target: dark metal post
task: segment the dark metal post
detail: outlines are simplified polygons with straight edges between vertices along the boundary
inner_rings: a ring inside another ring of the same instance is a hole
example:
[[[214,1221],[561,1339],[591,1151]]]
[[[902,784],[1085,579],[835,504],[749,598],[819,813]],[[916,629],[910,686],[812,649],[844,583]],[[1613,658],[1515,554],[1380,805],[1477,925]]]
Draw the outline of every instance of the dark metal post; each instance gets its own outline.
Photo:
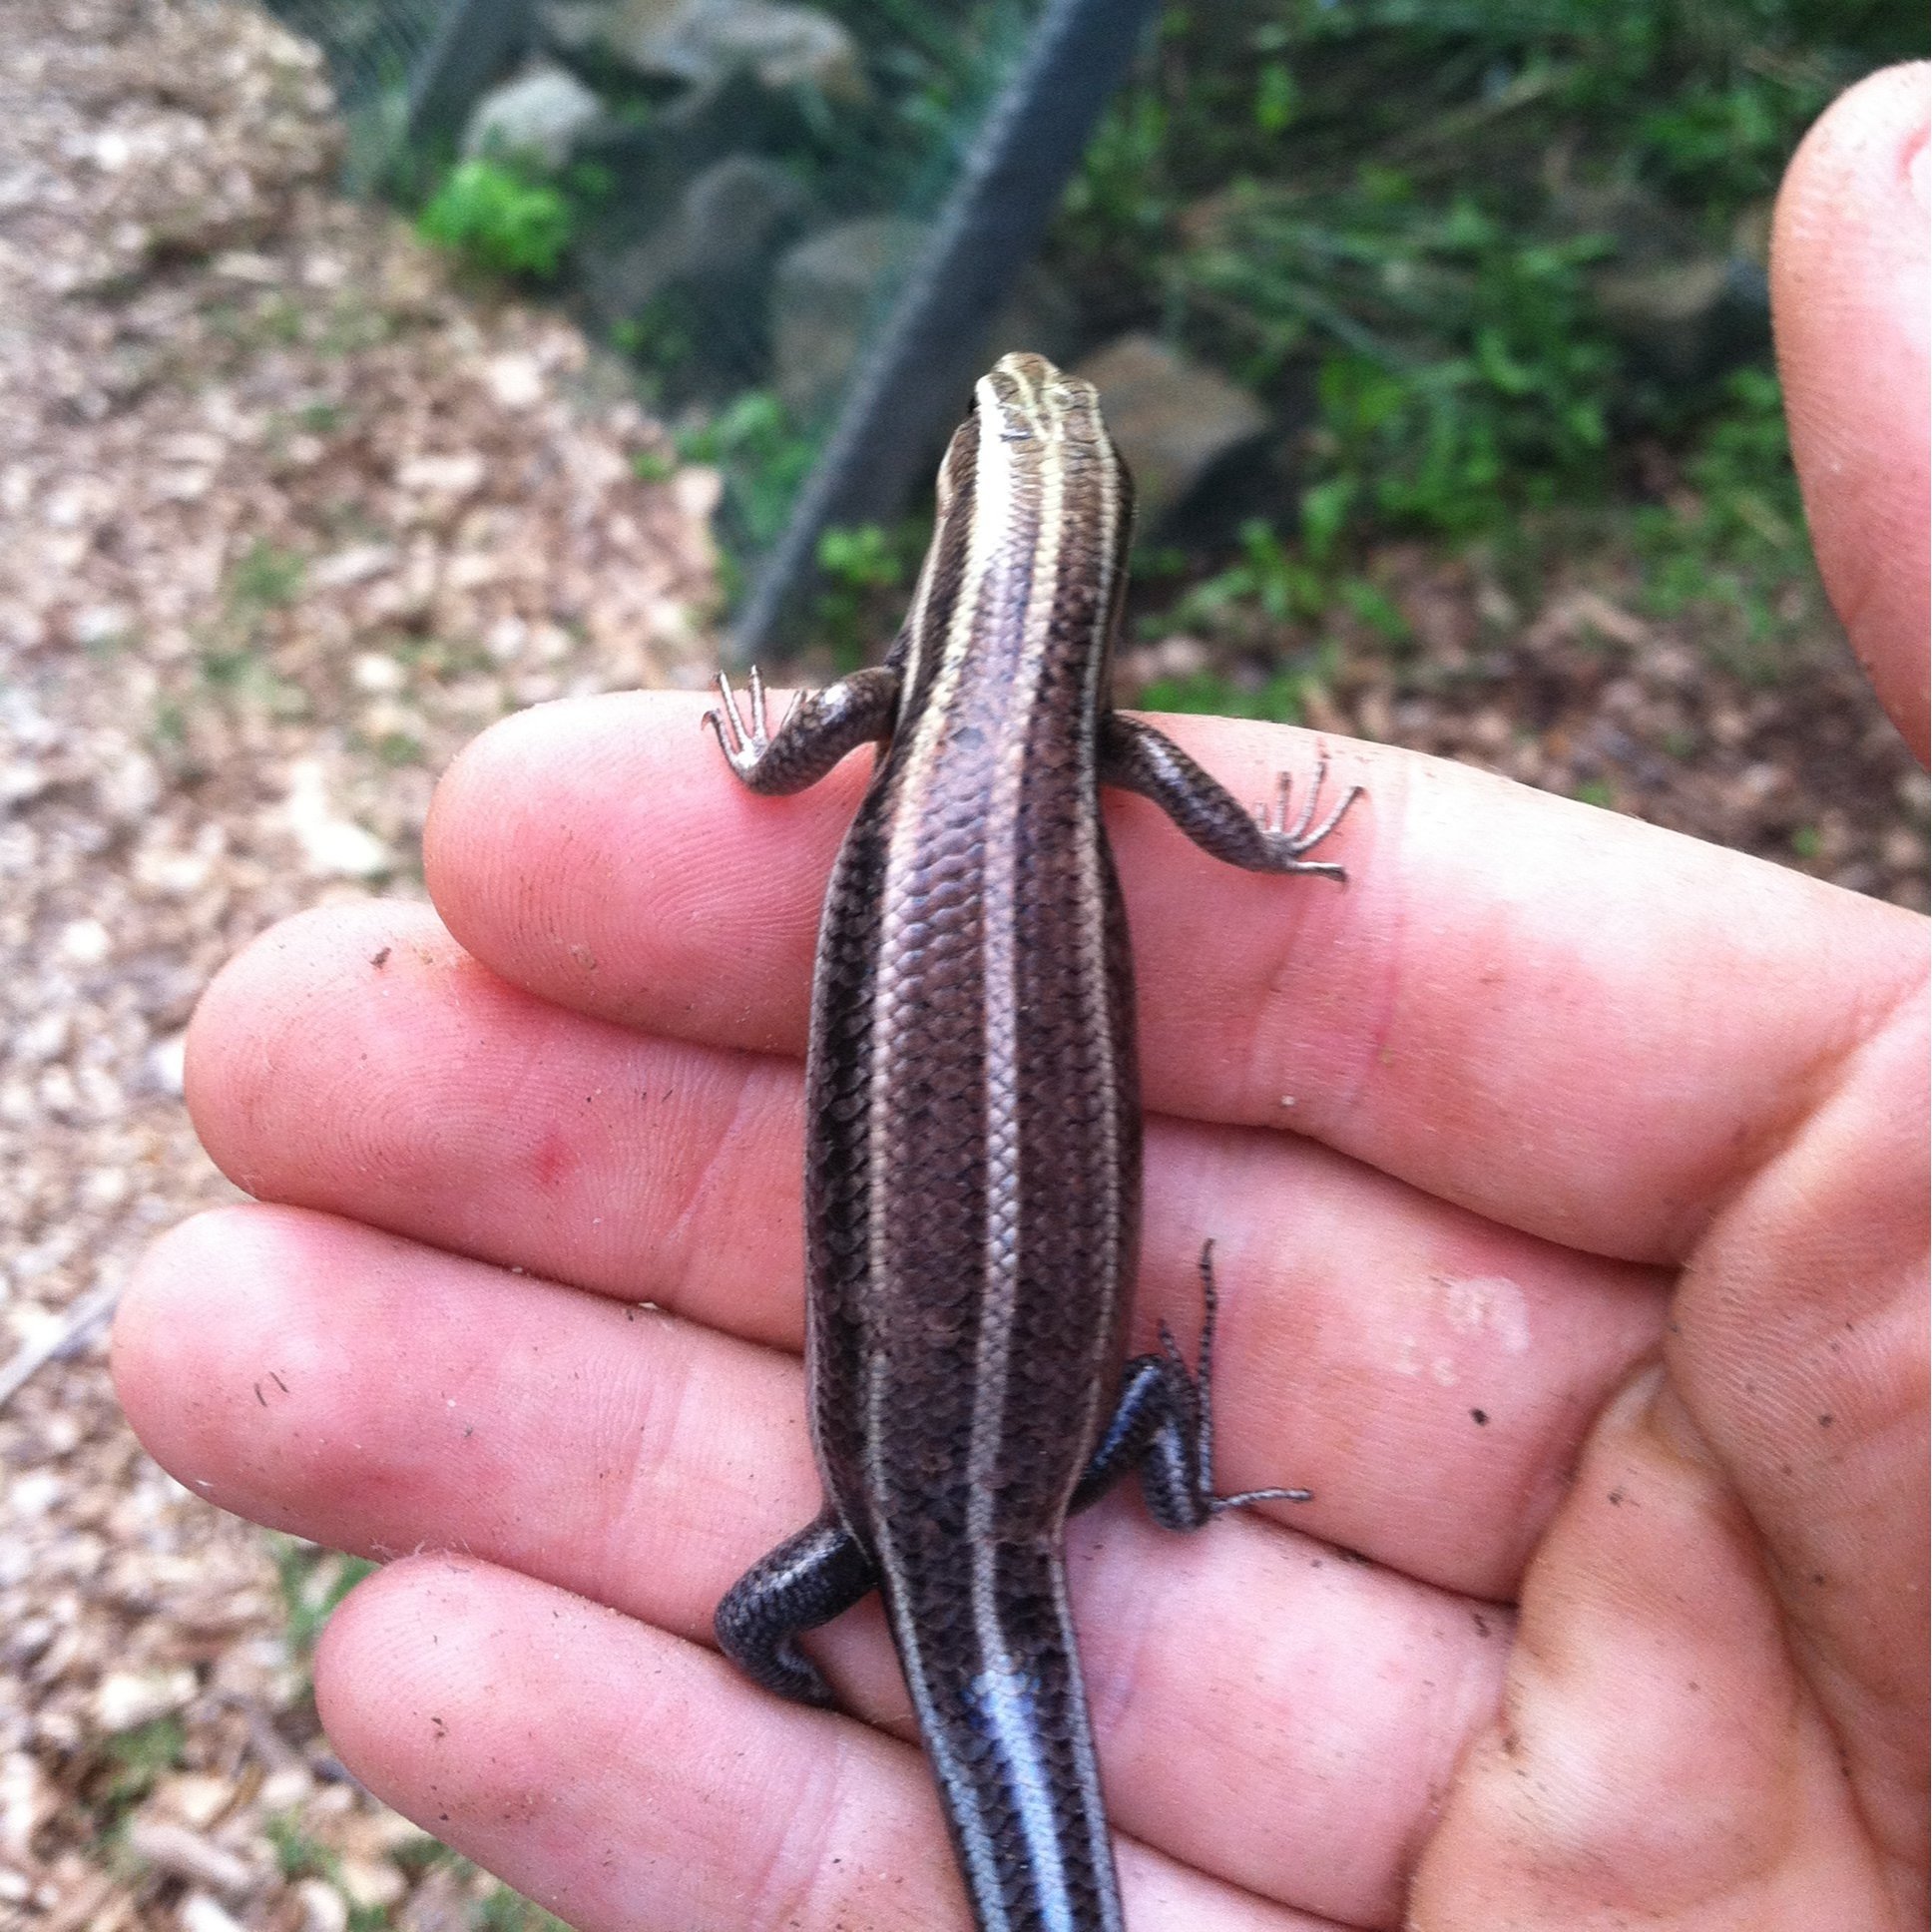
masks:
[[[766,645],[784,613],[814,574],[818,539],[828,527],[879,519],[896,513],[936,435],[963,411],[986,336],[1006,291],[1029,259],[1158,0],[1048,0],[1019,65],[995,101],[901,296],[876,341],[864,352],[842,412],[732,632],[729,653],[739,664]]]
[[[411,145],[436,134],[458,132],[475,99],[525,47],[530,35],[532,0],[448,0],[442,11],[433,37],[410,77],[406,138]]]

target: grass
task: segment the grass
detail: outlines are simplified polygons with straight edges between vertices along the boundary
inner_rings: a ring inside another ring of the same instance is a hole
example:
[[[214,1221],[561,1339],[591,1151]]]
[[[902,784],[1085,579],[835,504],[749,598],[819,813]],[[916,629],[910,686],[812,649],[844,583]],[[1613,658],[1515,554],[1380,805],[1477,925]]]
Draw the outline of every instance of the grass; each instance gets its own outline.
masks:
[[[828,649],[839,672],[857,669],[872,655],[872,640],[882,631],[891,636],[930,532],[925,520],[911,517],[890,530],[876,524],[828,529],[820,536],[817,555],[821,586],[812,620],[815,637]]]
[[[378,1567],[370,1560],[346,1556],[284,1535],[270,1535],[269,1542],[284,1613],[286,1638],[291,1655],[305,1666],[330,1614],[355,1586]]]
[[[226,585],[226,598],[233,609],[258,612],[288,607],[299,596],[305,576],[305,562],[298,554],[278,547],[263,539],[254,540],[231,569]]]
[[[722,547],[721,574],[727,599],[738,593],[742,560],[768,549],[777,540],[795,493],[809,471],[816,452],[816,438],[792,423],[779,397],[767,390],[750,390],[678,436],[679,451],[685,460],[717,466],[724,484],[718,522]]]
[[[119,1819],[141,1802],[166,1773],[181,1766],[187,1740],[184,1725],[178,1716],[167,1715],[108,1738],[106,1746],[112,1765],[100,1796],[111,1818]]]
[[[459,163],[447,175],[418,214],[417,229],[426,239],[460,255],[487,272],[545,282],[557,277],[574,237],[577,222],[572,203],[562,189],[516,166],[486,158]]]
[[[1662,618],[1694,613],[1715,657],[1748,684],[1774,683],[1799,641],[1815,633],[1822,609],[1822,591],[1813,566],[1775,378],[1766,370],[1736,370],[1726,383],[1727,407],[1701,425],[1683,460],[1684,489],[1673,502],[1644,506],[1632,517],[1632,536],[1645,568],[1647,609]]]
[[[1144,686],[1136,697],[1137,708],[1155,712],[1202,714],[1295,724],[1303,721],[1303,692],[1309,674],[1277,672],[1251,690],[1226,676],[1203,670],[1180,678],[1158,679]]]
[[[1299,517],[1241,529],[1235,552],[1143,623],[1199,630],[1249,648],[1348,617],[1399,651],[1402,626],[1360,568],[1378,544],[1411,537],[1452,552],[1478,544],[1532,549],[1557,528],[1642,555],[1654,615],[1696,609],[1730,666],[1774,677],[1782,643],[1819,614],[1767,353],[1724,375],[1665,381],[1636,355],[1597,304],[1597,274],[1662,234],[1673,248],[1722,251],[1765,205],[1802,130],[1838,89],[1881,60],[1924,50],[1923,14],[1890,0],[1828,8],[1808,0],[1541,0],[1535,7],[1471,0],[1454,7],[1257,0],[1241,8],[1171,7],[1133,85],[1115,101],[1070,193],[1053,243],[1061,272],[1232,373],[1305,426],[1291,443]],[[1631,460],[1643,448],[1683,482],[1659,503]]]

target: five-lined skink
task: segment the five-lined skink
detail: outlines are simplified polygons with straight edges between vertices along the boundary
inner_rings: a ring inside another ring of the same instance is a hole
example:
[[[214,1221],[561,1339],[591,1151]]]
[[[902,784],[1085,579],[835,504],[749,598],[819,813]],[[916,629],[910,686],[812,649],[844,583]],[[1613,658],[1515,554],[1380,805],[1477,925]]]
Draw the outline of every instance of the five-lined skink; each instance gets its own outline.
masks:
[[[939,469],[936,527],[905,623],[885,662],[798,700],[775,733],[754,672],[744,714],[723,676],[711,722],[733,772],[760,794],[799,790],[866,741],[884,746],[828,886],[816,956],[807,1072],[806,1212],[808,1402],[825,1508],[730,1589],[715,1618],[721,1647],[761,1686],[814,1704],[832,1695],[796,1639],[878,1587],[981,1932],[1119,1932],[1123,1919],[1064,1579],[1065,1520],[1136,1464],[1158,1521],[1184,1529],[1257,1496],[1215,1497],[1210,1467],[1211,1274],[1198,1378],[1173,1343],[1119,1367],[1137,1249],[1141,1141],[1131,964],[1122,900],[1101,819],[1102,783],[1148,796],[1206,851],[1248,870],[1342,875],[1340,866],[1305,856],[1335,828],[1355,789],[1316,822],[1321,767],[1292,823],[1284,780],[1270,809],[1252,814],[1158,730],[1111,709],[1110,660],[1124,594],[1132,486],[1088,384],[1021,353],[985,375]]]

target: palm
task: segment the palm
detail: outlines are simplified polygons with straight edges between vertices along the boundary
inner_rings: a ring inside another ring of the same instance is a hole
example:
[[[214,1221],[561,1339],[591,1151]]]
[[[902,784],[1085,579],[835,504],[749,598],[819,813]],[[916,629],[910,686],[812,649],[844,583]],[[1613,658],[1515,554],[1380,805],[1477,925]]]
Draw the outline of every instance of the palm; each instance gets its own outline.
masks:
[[[1135,1926],[1381,1925],[1524,1925],[1874,1926],[1923,1913],[1925,1393],[1923,922],[1713,850],[1390,750],[1355,748],[1370,807],[1345,835],[1348,890],[1229,874],[1130,800],[1113,817],[1140,962],[1151,1142],[1141,1320],[1190,1323],[1193,1251],[1213,1234],[1223,1297],[1221,1484],[1307,1483],[1316,1502],[1173,1540],[1116,1498],[1073,1529],[1074,1590]],[[798,1374],[797,1053],[817,893],[860,772],[778,804],[736,796],[684,699],[642,697],[551,708],[499,726],[445,781],[428,841],[436,906],[334,909],[282,927],[224,975],[196,1022],[191,1094],[210,1149],[268,1206],[190,1222],[154,1254],[116,1335],[123,1396],[156,1453],[227,1506],[353,1550],[462,1552],[396,1562],[344,1606],[318,1660],[318,1690],[337,1748],[379,1792],[584,1926],[956,1923],[959,1897],[876,1612],[854,1612],[817,1647],[855,1718],[783,1707],[740,1683],[703,1646],[724,1584],[815,1506]],[[1267,728],[1201,724],[1189,747],[1239,790],[1260,796],[1282,744]],[[1627,1378],[1663,1345],[1663,1385]]]

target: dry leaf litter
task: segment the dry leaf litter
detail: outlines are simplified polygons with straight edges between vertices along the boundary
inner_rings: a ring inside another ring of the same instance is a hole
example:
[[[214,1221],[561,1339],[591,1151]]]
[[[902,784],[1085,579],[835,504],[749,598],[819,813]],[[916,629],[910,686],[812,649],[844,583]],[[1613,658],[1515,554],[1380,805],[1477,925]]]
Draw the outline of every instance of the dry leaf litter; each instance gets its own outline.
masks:
[[[344,1932],[350,1921],[434,1932],[505,1918],[505,1898],[355,1786],[317,1731],[303,1657],[340,1565],[208,1509],[142,1456],[111,1399],[101,1326],[133,1258],[157,1229],[233,1192],[199,1153],[180,1106],[183,1028],[219,963],[274,918],[329,897],[416,889],[416,846],[434,774],[464,739],[510,709],[568,693],[701,680],[714,648],[689,618],[710,599],[712,474],[690,467],[647,485],[630,460],[668,445],[569,325],[464,286],[394,219],[332,193],[341,135],[314,50],[250,10],[202,0],[0,0],[0,1927]],[[1437,678],[1394,682],[1367,652],[1308,700],[1314,723],[1437,749],[1563,789],[1600,781],[1628,809],[1789,860],[1793,827],[1810,827],[1806,869],[1923,906],[1925,784],[1843,659],[1826,655],[1798,687],[1761,692],[1712,676],[1685,641],[1635,621],[1603,587],[1564,585],[1527,621],[1462,568],[1416,560],[1388,576]],[[1181,639],[1136,655],[1128,675],[1185,675],[1198,649]]]

